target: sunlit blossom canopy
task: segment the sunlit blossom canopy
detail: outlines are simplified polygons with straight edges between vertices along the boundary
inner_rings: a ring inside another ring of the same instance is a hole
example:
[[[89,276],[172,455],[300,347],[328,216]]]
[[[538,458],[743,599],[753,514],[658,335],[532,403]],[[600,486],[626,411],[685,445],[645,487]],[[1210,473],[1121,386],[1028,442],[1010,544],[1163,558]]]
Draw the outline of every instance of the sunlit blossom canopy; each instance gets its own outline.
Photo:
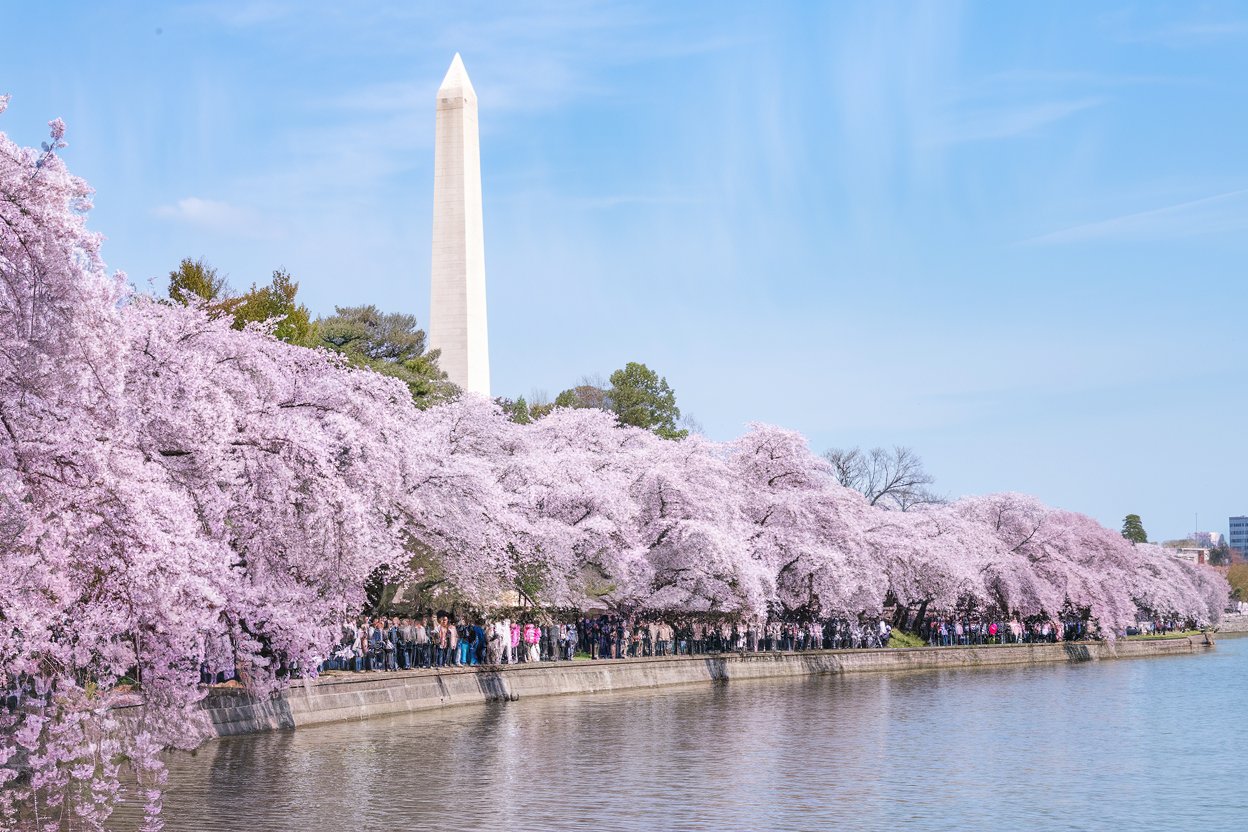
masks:
[[[1141,609],[1215,621],[1227,596],[1227,584],[1213,573],[1166,557],[1154,547],[1133,544],[1089,519],[1015,494],[973,498],[909,513],[883,511],[838,484],[826,464],[797,433],[760,424],[735,441],[665,440],[594,410],[559,410],[531,425],[515,424],[489,400],[469,395],[450,405],[419,412],[403,382],[349,366],[332,354],[281,343],[259,325],[238,332],[200,308],[168,304],[137,294],[99,259],[100,237],[84,225],[92,191],[58,157],[65,126],[56,121],[45,149],[21,148],[0,133],[0,573],[0,682],[0,817],[9,820],[32,791],[99,827],[116,793],[122,755],[137,769],[153,814],[159,808],[160,747],[196,739],[199,665],[225,657],[259,694],[277,687],[279,660],[313,669],[337,637],[340,619],[363,608],[365,581],[381,566],[399,581],[436,575],[470,602],[486,608],[523,579],[539,602],[562,606],[586,599],[625,610],[719,611],[748,617],[791,608],[845,616],[880,612],[888,600],[992,609],[1003,615],[1056,617],[1067,604],[1088,609],[1107,635],[1121,631]],[[132,701],[137,681],[146,707],[142,730],[118,730],[114,705]]]

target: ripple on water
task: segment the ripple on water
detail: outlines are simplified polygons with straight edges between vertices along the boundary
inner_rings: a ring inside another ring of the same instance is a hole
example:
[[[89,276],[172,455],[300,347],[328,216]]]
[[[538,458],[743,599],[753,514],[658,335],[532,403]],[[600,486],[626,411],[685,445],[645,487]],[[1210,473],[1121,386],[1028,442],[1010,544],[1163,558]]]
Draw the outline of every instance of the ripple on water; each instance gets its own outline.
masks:
[[[1239,760],[1248,744],[1248,639],[1223,639],[1211,655],[1076,665],[772,680],[644,692],[537,699],[219,740],[193,755],[173,754],[165,815],[169,830],[272,832],[407,830],[554,830],[644,832],[655,830],[1129,830],[1172,829],[1241,830],[1248,827],[1248,802]],[[133,815],[122,811],[114,827],[134,829]]]

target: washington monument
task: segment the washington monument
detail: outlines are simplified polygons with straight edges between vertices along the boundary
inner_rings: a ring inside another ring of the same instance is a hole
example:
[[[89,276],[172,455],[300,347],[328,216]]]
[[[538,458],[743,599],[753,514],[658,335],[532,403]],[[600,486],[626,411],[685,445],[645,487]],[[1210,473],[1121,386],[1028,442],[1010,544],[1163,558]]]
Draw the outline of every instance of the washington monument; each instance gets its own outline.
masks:
[[[441,350],[440,365],[451,381],[466,391],[490,396],[490,387],[477,97],[460,56],[457,52],[437,94],[430,322],[429,347]]]

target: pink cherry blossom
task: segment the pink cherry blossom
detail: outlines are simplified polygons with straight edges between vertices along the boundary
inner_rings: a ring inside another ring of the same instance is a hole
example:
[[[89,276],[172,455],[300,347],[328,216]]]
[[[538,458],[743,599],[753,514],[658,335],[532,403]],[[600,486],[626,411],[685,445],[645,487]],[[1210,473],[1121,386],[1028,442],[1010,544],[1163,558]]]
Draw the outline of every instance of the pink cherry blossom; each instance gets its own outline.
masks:
[[[283,344],[258,325],[238,331],[198,310],[137,295],[99,259],[100,237],[85,226],[92,190],[63,164],[64,126],[57,118],[43,151],[19,147],[0,132],[0,569],[6,578],[0,604],[0,818],[6,827],[72,812],[85,828],[100,829],[125,792],[122,762],[132,771],[152,829],[159,828],[162,748],[195,746],[209,731],[198,711],[200,667],[234,670],[257,696],[277,691],[292,666],[311,676],[338,634],[340,619],[364,608],[364,583],[381,569],[392,582],[445,582],[485,609],[519,586],[540,604],[735,613],[746,617],[803,608],[838,617],[880,612],[889,599],[944,608],[969,605],[1007,615],[1058,617],[1066,607],[1087,608],[1111,639],[1144,611],[1216,622],[1227,597],[1227,583],[1212,571],[1176,561],[1153,546],[1134,545],[1088,518],[1013,493],[978,497],[907,513],[879,510],[840,485],[799,433],[761,424],[732,442],[666,441],[595,410],[558,410],[530,425],[515,425],[491,402],[473,396],[419,412],[402,382],[345,365],[337,355]]]

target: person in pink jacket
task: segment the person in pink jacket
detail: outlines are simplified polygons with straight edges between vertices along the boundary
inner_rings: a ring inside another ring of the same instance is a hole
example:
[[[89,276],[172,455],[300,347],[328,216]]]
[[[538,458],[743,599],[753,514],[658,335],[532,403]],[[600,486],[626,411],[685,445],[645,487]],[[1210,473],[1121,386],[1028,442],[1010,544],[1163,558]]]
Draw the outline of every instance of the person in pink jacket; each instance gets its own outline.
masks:
[[[517,654],[517,649],[521,642],[521,626],[516,622],[511,623],[511,633],[510,637],[511,649],[511,656],[515,657]]]
[[[523,636],[526,647],[526,660],[532,662],[538,662],[540,658],[539,644],[541,631],[539,627],[531,622],[524,624]]]

